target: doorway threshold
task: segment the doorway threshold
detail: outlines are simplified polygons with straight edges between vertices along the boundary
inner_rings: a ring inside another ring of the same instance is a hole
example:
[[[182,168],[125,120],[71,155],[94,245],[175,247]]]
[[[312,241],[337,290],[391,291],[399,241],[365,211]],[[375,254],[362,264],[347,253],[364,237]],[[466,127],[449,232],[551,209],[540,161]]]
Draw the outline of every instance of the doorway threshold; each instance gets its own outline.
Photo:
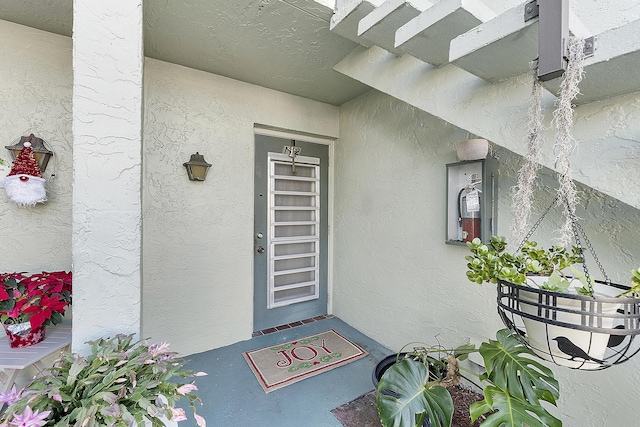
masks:
[[[251,337],[257,337],[284,330],[290,329],[294,327],[300,326],[322,320],[330,319],[335,316],[331,314],[326,314],[311,318],[298,321],[287,324],[277,326],[253,332]]]

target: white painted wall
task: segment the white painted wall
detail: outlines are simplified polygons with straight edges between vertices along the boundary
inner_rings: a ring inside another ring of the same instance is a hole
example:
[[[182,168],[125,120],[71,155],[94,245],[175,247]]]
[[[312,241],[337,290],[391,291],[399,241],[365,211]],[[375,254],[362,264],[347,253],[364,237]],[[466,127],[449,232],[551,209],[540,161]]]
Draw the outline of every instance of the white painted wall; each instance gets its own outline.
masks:
[[[519,142],[521,137],[527,130],[527,114],[531,89],[531,78],[527,74],[491,84],[451,64],[436,68],[408,55],[396,56],[375,45],[368,49],[356,49],[333,68],[380,91],[391,95],[444,120],[479,136],[490,140],[519,154],[524,155],[526,145]],[[637,166],[637,160],[640,156],[640,91],[576,107],[573,134],[583,143],[575,152],[573,163],[574,179],[640,209],[640,193],[626,190],[640,180],[640,170]],[[554,98],[550,93],[544,92],[543,106],[546,110],[543,134],[547,145],[553,144],[555,135],[554,126],[551,122]],[[555,162],[551,155],[542,156],[541,163],[552,168]],[[592,162],[591,158],[600,158],[600,162]],[[611,174],[612,169],[623,172]]]
[[[71,185],[72,181],[71,164],[71,92],[72,88],[71,63],[71,42],[69,38],[48,33],[0,20],[0,111],[0,158],[7,163],[6,167],[0,166],[0,182],[8,174],[11,164],[9,152],[3,147],[18,142],[19,138],[33,133],[44,140],[47,146],[55,153],[45,172],[48,202],[29,208],[21,208],[7,198],[4,188],[0,188],[0,243],[2,247],[0,259],[0,272],[20,271],[39,272],[45,270],[71,270]],[[55,179],[50,178],[55,171]]]
[[[457,161],[454,147],[456,143],[468,137],[467,133],[387,95],[372,92],[342,106],[340,138],[336,146],[334,293],[334,314],[390,348],[397,349],[411,341],[439,342],[445,345],[457,345],[472,340],[491,338],[502,325],[496,312],[494,287],[488,285],[478,286],[467,281],[465,274],[466,247],[445,245],[445,164]],[[636,387],[640,377],[640,357],[622,365],[599,372],[577,372],[558,367],[554,369],[561,383],[560,413],[566,427],[637,425]],[[638,250],[640,211],[590,189],[582,188],[583,203],[578,213],[583,219],[582,223],[613,281],[622,281],[640,262]],[[498,149],[501,163],[499,181],[499,233],[507,236],[511,222],[509,192],[515,181],[521,158],[504,149]],[[550,203],[554,194],[543,186],[553,184],[553,176],[547,171],[534,208],[538,214]],[[544,242],[559,222],[557,218],[546,223],[534,237]],[[611,170],[613,180],[619,171]]]
[[[4,189],[0,187],[0,272],[22,271],[35,272],[58,270],[71,270],[71,189],[72,182],[71,159],[72,146],[71,125],[71,93],[72,89],[71,62],[71,42],[69,38],[48,33],[0,20],[0,101],[0,158],[7,163],[7,167],[0,166],[0,183],[10,170],[11,160],[8,152],[3,146],[15,144],[20,137],[32,133],[45,140],[47,147],[55,153],[43,176],[48,180],[46,185],[48,201],[31,208],[21,208],[7,198]],[[33,368],[24,369],[18,380],[22,385],[38,372]]]
[[[73,202],[72,243],[74,303],[74,314],[72,348],[74,352],[85,353],[91,350],[85,342],[119,334],[140,334],[141,316],[142,213],[141,198],[142,163],[143,49],[143,22],[142,0],[121,0],[100,3],[74,2],[73,47]]]
[[[144,279],[143,294],[143,335],[170,341],[176,350],[188,354],[225,345],[251,337],[253,310],[253,165],[254,123],[332,137],[338,137],[338,108],[179,66],[147,59],[145,69],[145,136],[143,204]],[[205,182],[189,182],[183,163],[197,150],[212,165]]]

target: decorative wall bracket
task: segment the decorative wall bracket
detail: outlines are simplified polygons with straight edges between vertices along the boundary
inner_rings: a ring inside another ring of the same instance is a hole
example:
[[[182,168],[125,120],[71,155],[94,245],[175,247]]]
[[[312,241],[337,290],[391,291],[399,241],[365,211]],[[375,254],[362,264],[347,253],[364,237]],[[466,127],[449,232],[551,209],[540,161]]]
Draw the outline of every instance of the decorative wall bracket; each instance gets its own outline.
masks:
[[[525,5],[524,22],[538,18],[538,47],[539,51],[538,60],[538,79],[542,81],[552,80],[563,75],[566,70],[567,66],[569,31],[569,0],[533,0]],[[595,37],[585,38],[584,56],[593,56],[595,49]]]
[[[283,149],[283,154],[284,154],[288,155],[291,159],[292,165],[292,172],[294,175],[296,174],[295,159],[301,152],[301,147],[296,147],[295,145],[296,141],[292,139],[291,142],[292,146],[284,146]]]

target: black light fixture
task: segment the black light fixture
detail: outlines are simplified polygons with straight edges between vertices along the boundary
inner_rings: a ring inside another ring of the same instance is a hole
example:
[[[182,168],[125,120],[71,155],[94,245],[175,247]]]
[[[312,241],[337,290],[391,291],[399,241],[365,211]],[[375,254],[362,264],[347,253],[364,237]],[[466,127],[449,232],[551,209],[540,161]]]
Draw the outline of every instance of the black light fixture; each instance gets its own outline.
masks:
[[[4,147],[9,150],[11,154],[12,160],[15,160],[23,148],[25,142],[30,142],[37,163],[41,173],[44,173],[50,159],[54,153],[46,148],[44,144],[44,140],[36,137],[32,133],[28,136],[22,136],[19,142],[13,145]]]
[[[199,154],[199,152],[194,153],[196,154],[192,154],[189,161],[182,164],[186,167],[189,179],[189,180],[194,181],[204,181],[206,177],[208,170],[212,165],[205,161],[203,155]]]

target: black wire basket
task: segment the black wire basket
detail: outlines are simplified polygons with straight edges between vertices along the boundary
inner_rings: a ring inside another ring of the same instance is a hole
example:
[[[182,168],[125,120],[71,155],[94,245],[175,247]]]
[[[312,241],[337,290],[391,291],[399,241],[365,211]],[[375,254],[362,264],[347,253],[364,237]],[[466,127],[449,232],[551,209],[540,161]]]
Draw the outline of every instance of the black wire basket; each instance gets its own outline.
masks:
[[[640,298],[619,297],[620,294],[629,288],[621,285],[595,280],[594,285],[595,297],[555,292],[503,281],[499,281],[497,289],[497,302],[499,315],[506,326],[518,335],[520,341],[540,357],[561,366],[583,370],[600,370],[625,362],[640,351]]]

